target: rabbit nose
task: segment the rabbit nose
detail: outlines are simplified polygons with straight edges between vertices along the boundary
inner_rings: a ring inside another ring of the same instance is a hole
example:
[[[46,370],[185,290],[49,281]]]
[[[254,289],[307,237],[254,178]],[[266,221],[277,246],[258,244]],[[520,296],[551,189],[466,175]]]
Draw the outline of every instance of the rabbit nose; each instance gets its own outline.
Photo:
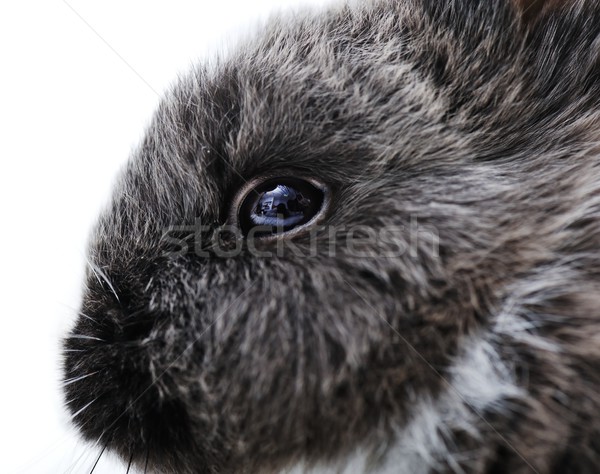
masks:
[[[151,453],[150,464],[166,458],[194,437],[187,431],[188,418],[187,410],[182,401],[169,395],[172,391],[168,367],[158,355],[166,342],[153,336],[161,320],[161,315],[146,308],[133,311],[126,310],[123,306],[110,302],[104,307],[96,304],[95,311],[80,317],[75,327],[64,343],[64,366],[65,380],[63,384],[67,406],[74,422],[86,439],[117,453],[125,459],[131,459],[133,464],[144,467],[147,453]],[[186,433],[182,439],[178,438],[182,433]],[[194,449],[190,445],[184,449]]]

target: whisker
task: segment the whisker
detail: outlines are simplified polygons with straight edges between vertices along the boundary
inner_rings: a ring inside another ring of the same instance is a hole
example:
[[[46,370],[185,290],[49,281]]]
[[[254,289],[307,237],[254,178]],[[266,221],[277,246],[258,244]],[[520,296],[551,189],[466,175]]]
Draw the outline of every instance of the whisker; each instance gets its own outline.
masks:
[[[81,453],[76,460],[71,466],[64,474],[69,474],[73,472],[76,467],[80,462],[84,456],[89,455],[89,449]],[[105,428],[96,441],[92,443],[92,449],[99,449],[101,445],[102,438],[103,438],[107,430]],[[86,426],[92,421],[94,421],[89,419],[79,425],[80,429]],[[103,449],[104,450],[109,445],[107,440]],[[96,465],[100,457],[99,455],[98,460],[96,460]]]
[[[95,322],[97,321],[83,312],[82,311],[78,311],[77,313],[78,315],[83,317],[93,322]]]
[[[90,340],[94,340],[102,342],[106,342],[106,341],[100,338],[90,336],[75,334],[74,335],[70,335],[69,338],[80,339]]]
[[[65,474],[70,474],[74,471],[76,467],[80,462],[86,454],[90,454],[85,451],[83,451],[71,465],[67,469],[64,473]]]
[[[63,388],[71,384],[91,376],[98,373],[98,371],[97,371],[84,375],[75,377],[65,380],[62,384]]]
[[[89,474],[93,474],[93,472],[98,464],[98,463],[104,452],[107,446],[107,444],[105,444],[101,451],[92,468]]]
[[[148,444],[146,452],[146,457],[144,469],[144,474],[147,474],[148,463],[149,459],[149,452],[150,448],[149,444]]]
[[[126,474],[129,474],[133,459],[134,452],[132,451],[129,461],[128,465],[127,466]]]
[[[148,292],[153,282],[154,278],[155,277],[151,277],[146,286],[144,292]]]
[[[97,397],[88,403],[83,407],[73,414],[71,416],[72,419],[76,418],[79,414],[80,414],[86,409],[93,403],[98,400],[98,397]]]
[[[96,265],[88,260],[88,264],[90,268],[96,277],[100,284],[107,284],[117,300],[117,301],[121,302],[116,291],[112,284],[105,273],[101,269],[101,268]]]

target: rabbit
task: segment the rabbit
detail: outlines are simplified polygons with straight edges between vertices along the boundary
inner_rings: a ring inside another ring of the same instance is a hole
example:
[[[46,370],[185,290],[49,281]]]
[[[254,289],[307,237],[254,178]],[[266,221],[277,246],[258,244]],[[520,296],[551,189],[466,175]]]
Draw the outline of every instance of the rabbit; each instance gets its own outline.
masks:
[[[592,473],[600,466],[600,17],[600,5],[594,0],[536,1],[514,0],[374,0],[330,5],[325,11],[281,15],[216,63],[198,65],[177,81],[161,101],[144,137],[119,176],[112,198],[91,234],[81,313],[63,344],[64,400],[82,437],[121,457],[128,468],[164,473]]]

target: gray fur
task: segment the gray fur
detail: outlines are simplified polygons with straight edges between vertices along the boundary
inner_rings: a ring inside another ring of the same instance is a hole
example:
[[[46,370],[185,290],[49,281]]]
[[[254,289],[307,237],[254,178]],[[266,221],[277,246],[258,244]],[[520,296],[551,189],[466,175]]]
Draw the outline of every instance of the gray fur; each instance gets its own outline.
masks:
[[[66,400],[84,437],[158,472],[195,473],[263,472],[343,463],[360,451],[366,470],[382,469],[401,452],[403,472],[594,472],[600,463],[600,8],[594,0],[571,1],[545,9],[532,21],[508,0],[385,0],[333,8],[326,14],[275,18],[263,32],[213,68],[199,67],[180,80],[162,101],[144,139],[121,175],[111,204],[101,216],[90,243],[90,266],[81,317],[65,343]],[[323,226],[316,234],[318,256],[310,256],[308,233],[292,238],[296,251],[259,259],[245,248],[233,258],[169,252],[165,228],[209,224],[208,239],[225,223],[238,189],[253,178],[278,173],[307,175],[330,185],[332,202]],[[347,249],[343,237],[351,226],[408,229],[415,220],[424,231],[417,240],[400,231],[384,242],[362,244],[362,258]],[[411,249],[393,257],[383,256],[398,247]],[[332,245],[330,228],[339,229]]]

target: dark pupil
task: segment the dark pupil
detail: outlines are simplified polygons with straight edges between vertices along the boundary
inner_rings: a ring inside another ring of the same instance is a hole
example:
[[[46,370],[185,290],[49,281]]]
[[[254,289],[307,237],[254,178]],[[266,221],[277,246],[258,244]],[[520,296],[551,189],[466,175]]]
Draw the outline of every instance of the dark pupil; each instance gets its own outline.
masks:
[[[255,231],[255,235],[273,234],[288,231],[309,221],[319,210],[322,200],[322,193],[310,184],[298,180],[298,182],[271,182],[252,191],[247,199],[247,204],[242,208],[240,217],[244,224],[246,233],[250,228],[258,227]]]

